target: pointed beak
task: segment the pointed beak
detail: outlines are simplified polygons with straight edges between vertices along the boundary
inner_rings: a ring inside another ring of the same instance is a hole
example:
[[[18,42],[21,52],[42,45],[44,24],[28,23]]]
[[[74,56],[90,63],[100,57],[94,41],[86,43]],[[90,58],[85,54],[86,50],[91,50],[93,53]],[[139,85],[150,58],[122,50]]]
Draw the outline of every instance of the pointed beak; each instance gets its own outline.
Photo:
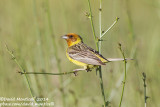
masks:
[[[66,35],[62,36],[61,37],[61,38],[66,39],[68,39],[68,36]]]

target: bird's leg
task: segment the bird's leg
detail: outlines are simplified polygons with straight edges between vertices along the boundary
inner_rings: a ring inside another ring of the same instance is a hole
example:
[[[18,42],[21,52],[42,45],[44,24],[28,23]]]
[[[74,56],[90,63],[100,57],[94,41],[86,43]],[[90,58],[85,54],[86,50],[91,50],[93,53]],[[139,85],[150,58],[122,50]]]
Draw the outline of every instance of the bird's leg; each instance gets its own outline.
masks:
[[[97,72],[98,69],[99,71],[99,66],[95,66]]]
[[[75,72],[72,72],[76,75],[74,76],[77,76],[77,72],[80,71],[86,70],[84,71],[89,72],[90,71],[91,72],[92,71],[90,67],[88,66],[84,66],[84,68],[74,69],[73,71]]]
[[[91,72],[92,71],[90,67],[88,66],[85,67],[86,72]]]

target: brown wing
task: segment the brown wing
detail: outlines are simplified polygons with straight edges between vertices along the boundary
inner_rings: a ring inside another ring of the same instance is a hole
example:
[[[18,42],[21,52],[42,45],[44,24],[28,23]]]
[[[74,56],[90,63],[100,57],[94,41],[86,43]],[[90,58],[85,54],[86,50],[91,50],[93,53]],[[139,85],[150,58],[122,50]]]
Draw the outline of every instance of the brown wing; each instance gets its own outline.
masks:
[[[105,65],[105,63],[104,63],[94,54],[93,53],[85,44],[81,43],[80,43],[78,44],[77,44],[73,46],[69,47],[67,51],[69,55],[69,57],[73,59],[87,64],[96,65]]]
[[[106,62],[104,63],[109,62],[109,60],[105,58],[100,54],[99,53],[99,52],[89,47],[85,44],[84,45],[93,53],[97,55],[95,56],[97,56],[102,59],[101,60],[103,63]]]

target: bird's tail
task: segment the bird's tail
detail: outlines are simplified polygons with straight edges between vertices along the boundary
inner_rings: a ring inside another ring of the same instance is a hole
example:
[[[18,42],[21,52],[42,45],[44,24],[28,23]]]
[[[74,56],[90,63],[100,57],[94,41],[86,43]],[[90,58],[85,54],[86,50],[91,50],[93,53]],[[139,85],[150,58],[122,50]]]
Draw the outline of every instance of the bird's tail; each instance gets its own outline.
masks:
[[[106,59],[110,62],[115,61],[124,61],[124,59],[122,58],[108,58]],[[130,58],[129,58],[125,58],[125,60],[134,60]]]

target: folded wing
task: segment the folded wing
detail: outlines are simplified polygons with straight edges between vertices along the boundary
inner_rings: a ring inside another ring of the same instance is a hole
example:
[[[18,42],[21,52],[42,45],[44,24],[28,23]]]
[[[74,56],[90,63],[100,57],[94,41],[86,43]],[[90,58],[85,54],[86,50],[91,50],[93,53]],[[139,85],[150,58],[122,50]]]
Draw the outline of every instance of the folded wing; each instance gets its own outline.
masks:
[[[85,46],[87,45],[82,44],[78,44],[73,46],[69,48],[68,48],[67,52],[68,52],[69,57],[75,60],[79,61],[83,63],[94,65],[105,65],[105,63],[103,63],[99,57],[97,57],[96,53],[92,52],[88,47]]]

